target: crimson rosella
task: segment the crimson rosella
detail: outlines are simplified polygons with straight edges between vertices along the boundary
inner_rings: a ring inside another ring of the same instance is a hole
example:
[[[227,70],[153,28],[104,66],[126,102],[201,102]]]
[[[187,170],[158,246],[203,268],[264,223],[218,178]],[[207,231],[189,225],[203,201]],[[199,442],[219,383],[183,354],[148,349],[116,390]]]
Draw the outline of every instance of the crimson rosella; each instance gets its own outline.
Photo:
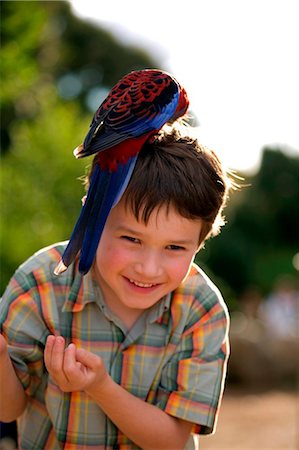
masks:
[[[144,143],[168,122],[173,121],[184,115],[188,109],[189,101],[185,90],[174,77],[164,71],[153,69],[145,69],[132,72],[124,76],[113,88],[95,113],[88,132],[83,143],[74,150],[75,157],[80,158],[97,153],[97,163],[91,179],[86,199],[68,244],[60,262],[56,268],[54,273],[59,274],[66,270],[80,252],[79,272],[86,274],[91,267],[106,220],[112,207],[117,204],[128,184],[131,176],[139,153]]]

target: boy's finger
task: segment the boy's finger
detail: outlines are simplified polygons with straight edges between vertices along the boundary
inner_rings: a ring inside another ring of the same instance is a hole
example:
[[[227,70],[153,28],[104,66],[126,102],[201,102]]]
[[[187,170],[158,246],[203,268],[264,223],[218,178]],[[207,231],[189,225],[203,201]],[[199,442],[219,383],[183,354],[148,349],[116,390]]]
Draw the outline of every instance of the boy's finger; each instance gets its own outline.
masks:
[[[51,353],[49,366],[53,374],[61,374],[63,366],[64,355],[65,341],[63,337],[59,336],[54,338],[54,340]]]
[[[76,376],[77,365],[76,358],[76,348],[75,346],[72,342],[65,350],[64,352],[63,369],[66,376],[69,381],[75,376]]]
[[[50,370],[52,354],[52,351],[55,340],[55,336],[51,335],[50,334],[47,338],[44,353],[44,358],[45,364],[49,372],[49,370]]]

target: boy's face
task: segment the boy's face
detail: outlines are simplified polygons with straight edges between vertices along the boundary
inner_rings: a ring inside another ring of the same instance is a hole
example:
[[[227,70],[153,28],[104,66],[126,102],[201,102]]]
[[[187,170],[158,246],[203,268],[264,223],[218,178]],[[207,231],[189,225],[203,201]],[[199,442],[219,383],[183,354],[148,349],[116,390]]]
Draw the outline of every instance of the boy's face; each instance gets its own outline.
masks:
[[[141,312],[155,304],[166,294],[174,290],[186,276],[198,248],[199,235],[202,224],[200,220],[191,220],[183,217],[171,207],[167,213],[166,206],[152,212],[147,226],[142,222],[138,222],[130,209],[124,207],[124,202],[120,201],[111,211],[105,226],[97,251],[94,267],[95,277],[101,288],[108,306],[118,315]]]

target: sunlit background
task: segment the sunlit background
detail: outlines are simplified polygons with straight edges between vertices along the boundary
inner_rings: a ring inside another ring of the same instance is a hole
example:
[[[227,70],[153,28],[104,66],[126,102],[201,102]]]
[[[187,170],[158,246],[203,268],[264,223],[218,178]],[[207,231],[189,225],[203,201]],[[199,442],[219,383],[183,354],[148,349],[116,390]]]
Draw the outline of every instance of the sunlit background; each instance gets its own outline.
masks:
[[[262,146],[272,144],[282,144],[291,151],[299,148],[298,110],[299,100],[299,66],[297,59],[299,37],[298,16],[298,1],[256,0],[248,1],[232,0],[190,1],[174,0],[154,0],[145,4],[137,0],[113,1],[103,3],[90,0],[71,0],[71,4],[75,13],[113,32],[122,42],[142,46],[158,58],[162,67],[176,75],[190,94],[191,107],[199,122],[199,135],[204,142],[218,150],[229,167],[241,170],[256,170],[260,162]]]
[[[208,241],[195,259],[221,290],[230,310],[231,320],[231,352],[226,389],[215,436],[201,438],[201,449],[260,450],[280,449],[299,450],[299,402],[298,398],[299,362],[299,295],[298,282],[299,260],[299,134],[298,126],[299,84],[298,46],[299,38],[297,0],[250,0],[122,1],[72,0],[74,1],[1,1],[1,246],[1,295],[16,268],[37,250],[55,242],[68,239],[79,213],[84,192],[80,178],[90,160],[76,160],[71,153],[85,136],[93,113],[115,83],[129,71],[146,67],[157,67],[173,73],[188,91],[194,124],[200,140],[217,151],[226,165],[243,178],[242,189],[232,194],[226,213],[227,223],[219,236]]]

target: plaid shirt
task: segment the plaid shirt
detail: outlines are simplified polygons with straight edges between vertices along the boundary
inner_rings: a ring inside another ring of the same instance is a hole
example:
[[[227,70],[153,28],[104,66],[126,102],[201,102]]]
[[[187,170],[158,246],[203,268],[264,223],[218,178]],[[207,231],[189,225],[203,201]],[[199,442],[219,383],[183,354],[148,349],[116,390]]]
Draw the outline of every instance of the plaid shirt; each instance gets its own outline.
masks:
[[[198,267],[194,265],[187,279],[174,291],[144,313],[130,330],[107,308],[99,287],[90,273],[83,277],[78,271],[76,263],[58,278],[52,273],[65,247],[65,243],[60,243],[39,251],[18,269],[9,284],[0,303],[0,316],[1,330],[9,344],[9,350],[18,376],[28,396],[28,403],[25,411],[18,420],[19,448],[24,449],[134,449],[139,448],[119,431],[95,402],[83,392],[63,393],[51,379],[44,366],[43,355],[46,338],[50,334],[59,334],[65,337],[67,344],[71,342],[101,356],[110,375],[120,385],[134,395],[162,409],[168,414],[194,423],[192,433],[198,433],[197,424],[201,425],[200,432],[206,434],[213,432],[222,395],[228,354],[228,318],[227,309],[218,290]]]

